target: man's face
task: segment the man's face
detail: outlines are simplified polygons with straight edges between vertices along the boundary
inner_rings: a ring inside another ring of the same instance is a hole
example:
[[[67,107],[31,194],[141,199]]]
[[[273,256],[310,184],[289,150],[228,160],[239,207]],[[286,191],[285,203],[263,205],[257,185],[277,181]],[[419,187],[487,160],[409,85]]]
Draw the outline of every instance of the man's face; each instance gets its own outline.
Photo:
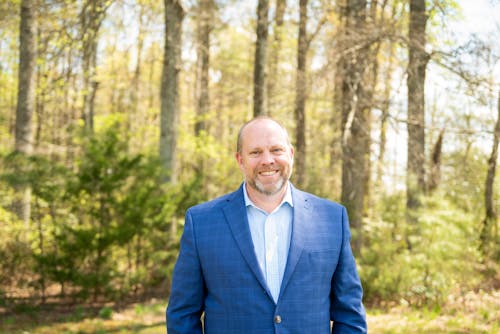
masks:
[[[241,152],[236,152],[236,158],[248,185],[253,189],[264,195],[273,195],[280,192],[283,189],[291,175],[293,164],[293,149],[288,142],[286,134],[279,124],[271,120],[265,119],[260,119],[246,125],[241,134]]]

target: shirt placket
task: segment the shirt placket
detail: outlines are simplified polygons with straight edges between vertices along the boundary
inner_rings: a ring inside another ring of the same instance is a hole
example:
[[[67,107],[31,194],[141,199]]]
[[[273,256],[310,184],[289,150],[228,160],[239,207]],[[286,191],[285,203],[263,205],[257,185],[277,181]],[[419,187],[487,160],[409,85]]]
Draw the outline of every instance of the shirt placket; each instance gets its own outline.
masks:
[[[276,222],[274,219],[273,215],[269,215],[265,222],[265,247],[266,253],[265,257],[266,261],[266,278],[269,289],[272,295],[275,302],[277,301],[279,294],[280,287],[279,276],[278,249],[278,236]]]

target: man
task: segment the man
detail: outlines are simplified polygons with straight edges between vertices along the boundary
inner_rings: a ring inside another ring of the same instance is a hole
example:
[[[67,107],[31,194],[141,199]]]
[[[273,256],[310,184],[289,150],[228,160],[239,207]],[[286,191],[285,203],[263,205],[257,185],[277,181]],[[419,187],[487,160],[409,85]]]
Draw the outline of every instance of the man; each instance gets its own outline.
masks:
[[[343,206],[295,189],[288,180],[292,171],[294,151],[286,131],[278,122],[266,117],[259,117],[245,124],[238,135],[236,158],[245,180],[237,191],[209,202],[192,207],[187,212],[178,260],[174,269],[171,294],[167,311],[167,334],[265,334],[276,333],[299,334],[347,333],[366,333],[365,312],[362,303],[362,290],[350,246],[350,235],[347,214]]]

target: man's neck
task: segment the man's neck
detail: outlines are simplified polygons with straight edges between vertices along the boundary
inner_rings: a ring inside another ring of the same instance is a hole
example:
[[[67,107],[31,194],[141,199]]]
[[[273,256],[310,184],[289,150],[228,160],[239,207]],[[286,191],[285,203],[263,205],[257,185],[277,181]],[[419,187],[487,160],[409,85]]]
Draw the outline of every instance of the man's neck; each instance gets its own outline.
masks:
[[[258,207],[268,213],[272,212],[279,206],[283,199],[285,195],[287,190],[288,184],[285,185],[278,193],[271,195],[267,195],[260,192],[254,189],[246,183],[246,189],[248,196],[253,203]]]

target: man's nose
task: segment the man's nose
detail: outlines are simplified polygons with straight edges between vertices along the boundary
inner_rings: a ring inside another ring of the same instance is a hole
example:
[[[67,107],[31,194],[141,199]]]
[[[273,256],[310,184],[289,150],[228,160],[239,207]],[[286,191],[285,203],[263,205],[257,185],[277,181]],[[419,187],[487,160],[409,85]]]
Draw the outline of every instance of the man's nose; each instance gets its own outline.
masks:
[[[261,161],[262,164],[270,164],[274,163],[274,157],[271,152],[267,151],[264,151],[261,157],[262,158]]]

